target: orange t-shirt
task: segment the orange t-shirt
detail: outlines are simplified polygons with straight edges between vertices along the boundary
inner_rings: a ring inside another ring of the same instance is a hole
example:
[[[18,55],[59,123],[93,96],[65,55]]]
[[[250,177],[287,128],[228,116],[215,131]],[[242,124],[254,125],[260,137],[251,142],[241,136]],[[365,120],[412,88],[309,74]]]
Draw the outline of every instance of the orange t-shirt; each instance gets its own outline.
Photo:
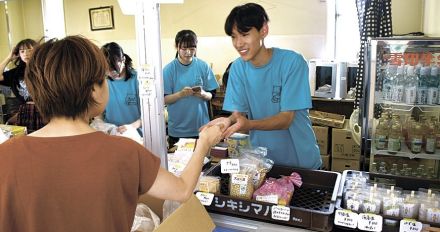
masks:
[[[130,231],[134,217],[138,196],[148,191],[156,179],[160,164],[160,159],[143,147],[130,139],[107,135],[101,132],[94,132],[88,134],[73,136],[45,138],[26,136],[14,138],[0,145],[0,230],[5,232],[70,231],[117,232]]]

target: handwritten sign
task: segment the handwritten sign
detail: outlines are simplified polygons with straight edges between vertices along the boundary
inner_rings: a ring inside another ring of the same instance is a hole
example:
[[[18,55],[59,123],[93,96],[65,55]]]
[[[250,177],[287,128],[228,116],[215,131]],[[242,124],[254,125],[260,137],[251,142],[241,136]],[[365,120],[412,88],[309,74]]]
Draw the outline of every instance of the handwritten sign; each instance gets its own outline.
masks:
[[[285,221],[289,221],[290,219],[290,209],[289,207],[281,206],[272,206],[271,209],[272,215],[272,219],[277,220]]]
[[[221,162],[221,172],[222,174],[229,173],[237,173],[240,171],[239,160],[237,159],[222,159]]]
[[[383,220],[382,216],[373,214],[360,213],[359,216],[358,225],[358,229],[366,231],[371,231],[378,232],[382,231],[382,228]]]
[[[197,192],[196,195],[197,199],[198,198],[202,205],[209,206],[211,205],[214,198],[214,194],[213,193]]]
[[[400,225],[399,232],[419,232],[421,231],[423,226],[422,223],[417,221],[413,219],[404,219],[400,221]]]
[[[337,225],[341,226],[355,229],[357,227],[358,221],[358,214],[353,212],[349,210],[336,210],[335,215],[334,224]]]

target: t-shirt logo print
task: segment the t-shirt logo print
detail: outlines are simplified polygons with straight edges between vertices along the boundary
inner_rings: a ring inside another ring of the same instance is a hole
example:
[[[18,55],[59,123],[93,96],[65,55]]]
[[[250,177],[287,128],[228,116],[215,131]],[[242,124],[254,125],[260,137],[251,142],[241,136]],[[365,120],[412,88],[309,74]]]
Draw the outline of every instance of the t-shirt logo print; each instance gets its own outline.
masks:
[[[135,94],[127,94],[125,100],[126,105],[137,105],[137,99]]]
[[[281,98],[281,88],[283,87],[279,86],[273,86],[272,93],[272,99],[271,99],[273,103],[279,103]]]

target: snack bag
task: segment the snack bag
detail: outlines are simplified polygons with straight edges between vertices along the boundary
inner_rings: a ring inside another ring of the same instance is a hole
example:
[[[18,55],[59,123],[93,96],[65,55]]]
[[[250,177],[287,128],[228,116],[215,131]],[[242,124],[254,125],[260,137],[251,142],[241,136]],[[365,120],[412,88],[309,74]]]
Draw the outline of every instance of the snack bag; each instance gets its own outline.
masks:
[[[253,197],[254,200],[267,202],[275,204],[287,206],[290,205],[291,198],[292,198],[295,186],[301,187],[302,183],[301,177],[298,173],[294,172],[289,176],[283,176],[278,179],[272,178],[268,178],[261,187],[254,192]]]

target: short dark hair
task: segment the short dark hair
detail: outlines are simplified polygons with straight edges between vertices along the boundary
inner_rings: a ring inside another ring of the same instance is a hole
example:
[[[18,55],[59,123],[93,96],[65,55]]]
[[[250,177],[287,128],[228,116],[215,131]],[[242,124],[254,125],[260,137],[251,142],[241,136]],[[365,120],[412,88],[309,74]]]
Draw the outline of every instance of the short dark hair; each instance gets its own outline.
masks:
[[[36,48],[28,64],[25,74],[25,81],[31,95],[42,117],[48,121],[55,117],[65,117],[75,119],[79,117],[83,117],[93,106],[98,104],[95,100],[92,95],[95,84],[102,85],[105,80],[105,76],[108,66],[105,58],[103,54],[97,46],[87,39],[80,36],[68,36],[61,40],[52,39]]]
[[[118,59],[125,58],[125,60],[124,64],[126,69],[126,73],[125,80],[126,81],[132,77],[132,74],[133,66],[131,57],[129,55],[125,54],[121,46],[113,41],[102,46],[101,50],[102,50],[107,60],[109,67],[114,70],[117,70],[117,65]],[[111,80],[114,80],[109,76],[107,77]]]
[[[232,32],[234,26],[238,26],[237,27],[238,32],[243,33],[247,32],[254,27],[258,30],[262,28],[265,23],[269,22],[268,16],[264,9],[261,5],[254,3],[246,3],[248,4],[241,5],[234,7],[228,16],[226,20],[224,29],[227,35],[231,36]]]

